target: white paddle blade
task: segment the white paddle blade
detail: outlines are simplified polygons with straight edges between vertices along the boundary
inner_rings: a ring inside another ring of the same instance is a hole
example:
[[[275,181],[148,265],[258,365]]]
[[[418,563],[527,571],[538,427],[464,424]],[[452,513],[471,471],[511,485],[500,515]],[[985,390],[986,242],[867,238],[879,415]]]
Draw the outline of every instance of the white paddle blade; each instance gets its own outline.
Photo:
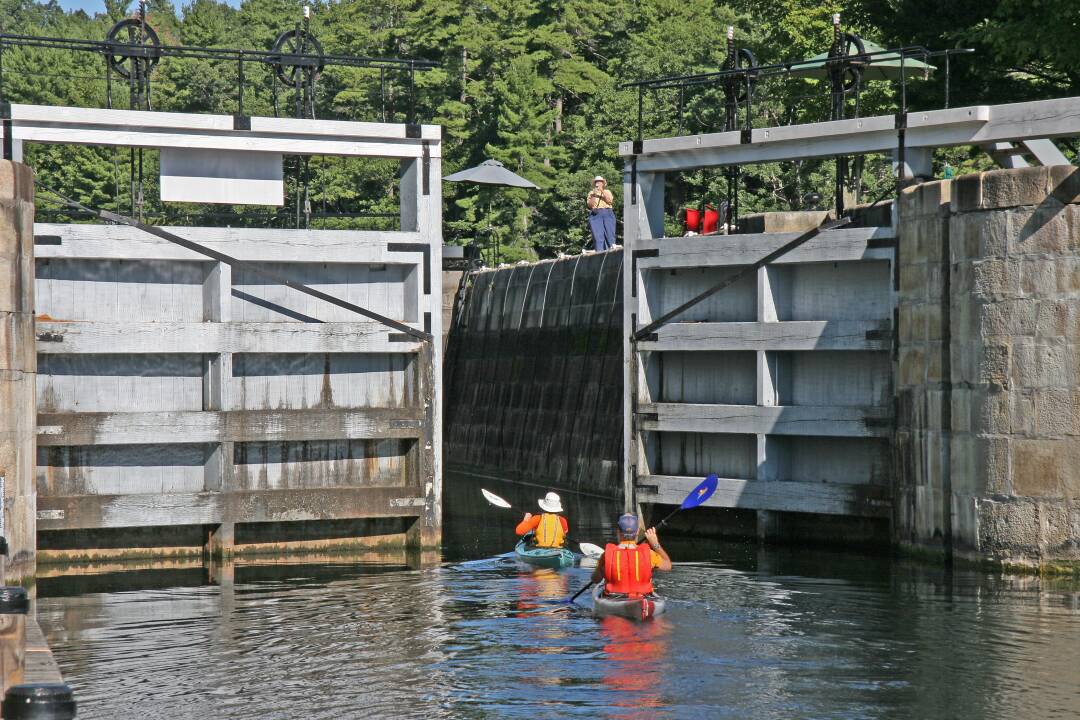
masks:
[[[581,542],[579,547],[583,555],[590,558],[599,558],[603,553],[603,548],[591,543]]]
[[[511,509],[511,504],[502,498],[490,492],[485,489],[481,489],[481,491],[486,500],[493,505],[502,508]]]

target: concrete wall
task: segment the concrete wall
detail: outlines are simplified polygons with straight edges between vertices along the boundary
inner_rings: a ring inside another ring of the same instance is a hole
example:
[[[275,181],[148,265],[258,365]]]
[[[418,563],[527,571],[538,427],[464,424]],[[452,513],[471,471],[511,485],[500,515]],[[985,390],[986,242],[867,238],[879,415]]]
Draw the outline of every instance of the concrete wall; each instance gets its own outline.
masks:
[[[616,497],[622,491],[618,467],[621,445],[621,279],[623,252],[609,252],[472,273],[459,300],[449,334],[445,369],[446,405],[445,457],[448,470],[481,477],[490,477]]]
[[[952,183],[934,183],[906,191],[901,202],[901,330],[897,372],[902,423],[898,438],[898,506],[896,529],[900,542],[949,551],[971,558],[1029,565],[1076,564],[1080,559],[1080,170],[1064,166],[987,172],[960,178]]]
[[[34,350],[34,267],[33,246],[34,195],[33,174],[28,166],[10,161],[0,161],[0,476],[3,480],[1,535],[6,536],[11,553],[6,576],[8,583],[33,576],[36,547],[35,531],[34,456],[35,438],[34,401],[36,366]]]

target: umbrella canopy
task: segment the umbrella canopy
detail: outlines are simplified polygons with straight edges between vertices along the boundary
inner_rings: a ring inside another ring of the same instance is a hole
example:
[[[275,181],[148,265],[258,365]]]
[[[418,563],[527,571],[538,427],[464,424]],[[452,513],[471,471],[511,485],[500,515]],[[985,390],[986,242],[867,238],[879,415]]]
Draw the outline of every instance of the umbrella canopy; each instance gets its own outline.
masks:
[[[865,50],[868,55],[869,64],[865,69],[862,77],[866,80],[898,80],[901,74],[901,59],[898,52],[880,54],[885,48],[866,40],[862,40]],[[829,76],[827,64],[829,53],[825,52],[817,55],[791,69],[790,74],[794,76],[827,80]],[[914,57],[908,56],[903,59],[903,73],[908,78],[924,77],[927,72],[934,71],[935,67]],[[858,51],[849,45],[849,53],[854,56]]]
[[[533,189],[538,189],[538,186],[507,169],[498,161],[488,159],[478,166],[457,172],[443,179],[450,182],[462,182]]]

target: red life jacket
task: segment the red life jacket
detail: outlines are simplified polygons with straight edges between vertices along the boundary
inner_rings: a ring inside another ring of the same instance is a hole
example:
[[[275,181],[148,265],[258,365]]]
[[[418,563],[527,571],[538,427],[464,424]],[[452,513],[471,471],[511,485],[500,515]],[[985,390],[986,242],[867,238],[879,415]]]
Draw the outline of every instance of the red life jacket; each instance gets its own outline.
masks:
[[[636,596],[653,593],[652,574],[652,551],[647,543],[628,547],[609,543],[605,546],[604,557],[605,593],[610,594],[622,594]]]

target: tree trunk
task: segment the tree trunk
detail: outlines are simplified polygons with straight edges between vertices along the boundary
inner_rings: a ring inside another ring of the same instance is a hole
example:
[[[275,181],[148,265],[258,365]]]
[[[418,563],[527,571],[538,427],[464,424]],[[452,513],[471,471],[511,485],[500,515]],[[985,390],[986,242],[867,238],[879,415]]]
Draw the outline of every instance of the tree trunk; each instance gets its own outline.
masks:
[[[467,49],[463,47],[462,52],[461,88],[460,98],[460,102],[464,104],[466,101],[467,73],[467,68],[468,56]]]

